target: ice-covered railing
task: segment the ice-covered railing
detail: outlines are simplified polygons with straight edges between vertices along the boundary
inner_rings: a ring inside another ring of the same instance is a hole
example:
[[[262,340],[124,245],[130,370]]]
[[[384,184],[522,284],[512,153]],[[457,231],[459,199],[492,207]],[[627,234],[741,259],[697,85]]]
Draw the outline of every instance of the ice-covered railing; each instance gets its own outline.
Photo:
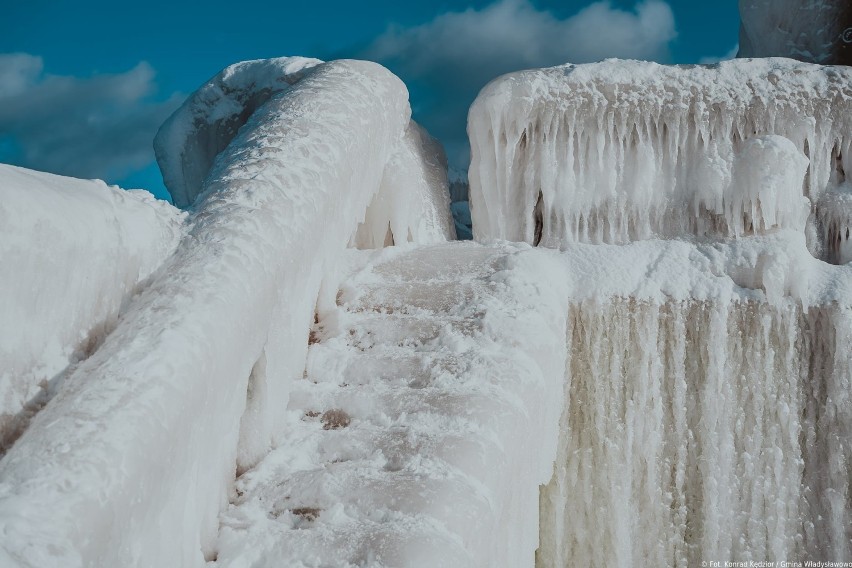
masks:
[[[14,566],[196,566],[213,557],[219,510],[228,502],[228,491],[237,468],[253,464],[274,442],[278,410],[286,405],[289,381],[303,372],[308,333],[323,277],[333,272],[338,255],[347,245],[381,181],[385,166],[408,127],[410,111],[405,86],[384,68],[368,62],[340,61],[322,64],[300,82],[260,106],[215,161],[191,220],[191,232],[97,351],[70,376],[61,392],[37,417],[0,464],[0,564]]]
[[[125,191],[98,181],[79,180],[0,164],[0,456],[26,426],[29,418],[45,404],[63,378],[79,361],[90,354],[116,322],[119,313],[144,282],[176,248],[183,232],[183,213],[143,191]]]
[[[801,230],[806,196],[819,209],[823,196],[843,183],[852,161],[852,69],[811,65],[783,59],[731,61],[712,66],[663,66],[651,63],[610,60],[600,63],[520,72],[501,77],[484,88],[470,110],[468,126],[472,144],[471,205],[476,238],[501,238],[557,246],[573,242],[621,243],[639,239],[687,235],[730,236],[758,232],[777,227]],[[826,227],[816,227],[822,236],[811,238],[810,246],[817,254],[826,237]],[[804,156],[811,160],[802,187],[800,181],[806,164]]]
[[[167,187],[176,205],[181,208],[191,205],[202,191],[203,183],[212,168],[215,159],[228,145],[253,113],[273,96],[299,81],[308,71],[323,62],[318,59],[299,57],[276,58],[241,62],[227,67],[194,92],[162,126],[155,137],[154,148]]]
[[[225,68],[189,97],[185,103],[160,128],[154,142],[155,151],[168,189],[176,205],[186,207],[192,204],[202,192],[204,179],[208,176],[217,156],[225,149],[254,112],[276,94],[285,91],[304,77],[323,61],[301,57],[282,57],[272,59],[241,62]],[[446,157],[442,145],[412,120],[387,165],[379,193],[369,208],[352,244],[361,248],[371,248],[407,242],[434,243],[456,238],[450,215]]]

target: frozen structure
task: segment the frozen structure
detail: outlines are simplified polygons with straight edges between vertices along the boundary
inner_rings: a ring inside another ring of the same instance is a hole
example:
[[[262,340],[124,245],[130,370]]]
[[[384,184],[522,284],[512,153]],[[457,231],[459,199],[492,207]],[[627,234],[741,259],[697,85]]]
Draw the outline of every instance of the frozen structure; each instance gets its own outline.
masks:
[[[202,187],[206,197],[196,205],[188,235],[95,353],[75,370],[64,386],[0,462],[0,533],[4,534],[0,564],[32,566],[137,565],[199,565],[214,555],[219,511],[226,505],[236,469],[250,466],[271,447],[292,378],[302,375],[308,334],[323,277],[333,270],[378,187],[386,164],[407,128],[410,114],[405,86],[385,69],[367,62],[341,61],[324,64],[289,89],[259,107],[219,157]]]
[[[538,543],[538,488],[549,480],[556,448],[566,355],[564,347],[567,297],[560,292],[564,278],[538,280],[551,268],[549,255],[522,244],[491,247],[454,243],[415,248],[390,248],[371,254],[351,250],[349,268],[333,304],[321,309],[313,334],[304,380],[296,382],[287,411],[288,432],[281,445],[257,466],[238,480],[235,505],[223,514],[217,560],[219,566],[403,566],[407,567],[530,566]]]
[[[431,244],[455,239],[456,231],[450,211],[450,199],[447,174],[447,159],[442,145],[412,119],[406,131],[404,137],[386,166],[380,189],[367,211],[364,220],[354,238],[353,244],[359,248],[376,248],[407,243]]]
[[[810,249],[818,256],[837,255],[845,246],[846,228],[832,207],[834,193],[845,193],[846,172],[852,165],[852,69],[815,66],[782,59],[728,61],[712,66],[667,67],[652,63],[613,61],[516,73],[490,83],[471,107],[469,122],[473,160],[471,166],[471,206],[476,239],[500,238],[558,247],[577,242],[622,243],[654,237],[695,236],[736,236],[777,228],[801,230],[809,199],[814,213],[808,232]]]
[[[158,152],[166,181],[189,214],[89,182],[74,182],[90,191],[69,207],[69,222],[95,211],[92,234],[114,264],[88,259],[94,292],[75,273],[53,320],[36,319],[23,366],[43,363],[42,344],[69,345],[95,328],[96,346],[56,366],[66,378],[0,461],[0,567],[189,566],[270,568],[280,566],[693,566],[705,561],[802,560],[852,561],[852,252],[850,248],[850,71],[777,59],[741,61],[709,67],[672,67],[618,61],[524,72],[500,78],[485,88],[471,110],[471,203],[477,243],[450,243],[446,166],[440,146],[411,120],[406,88],[399,79],[372,62],[294,59],[240,63],[212,79],[159,131]],[[46,205],[23,219],[0,248],[27,276],[23,286],[3,277],[5,311],[19,298],[34,309],[54,283],[44,281],[49,252],[29,266],[27,250],[42,239],[63,239],[73,262],[84,238],[59,221],[64,210]],[[13,187],[46,187],[0,205],[3,221],[48,199],[66,180],[11,168],[0,171]],[[156,253],[134,261],[128,231],[132,227]],[[110,309],[84,312],[98,321],[76,316],[104,296]]]
[[[203,184],[213,165],[215,158],[226,148],[255,111],[276,94],[286,90],[301,79],[308,71],[321,63],[318,59],[299,57],[283,57],[270,59],[240,62],[224,69],[192,94],[183,104],[161,127],[154,140],[154,149],[167,187],[177,207],[190,206],[202,191]]]
[[[300,57],[283,57],[242,62],[227,67],[195,92],[162,126],[155,137],[154,146],[166,185],[176,205],[186,207],[192,204],[201,193],[215,160],[231,142],[255,111],[276,94],[286,91],[322,62],[316,59]],[[409,242],[432,243],[455,239],[455,230],[450,216],[446,156],[440,143],[412,120],[387,165],[380,188],[353,241],[360,248],[382,247],[389,244]]]
[[[78,180],[0,164],[0,291],[0,410],[0,456],[26,426],[31,415],[41,408],[79,361],[91,354],[116,324],[119,313],[177,246],[183,232],[184,214],[142,190],[126,191],[95,181]]]
[[[849,464],[852,459],[852,352],[846,347],[852,332],[852,264],[831,267],[811,254],[848,264],[849,198],[851,71],[776,59],[729,62],[714,66],[665,67],[649,63],[615,61],[514,73],[486,86],[470,110],[469,129],[472,145],[471,202],[476,238],[520,240],[561,249],[571,306],[568,314],[566,392],[554,477],[541,496],[539,566],[697,565],[706,560],[852,558],[852,491]]]
[[[741,18],[739,57],[788,57],[802,61],[823,64],[852,65],[852,5],[846,0],[740,0],[739,7]]]

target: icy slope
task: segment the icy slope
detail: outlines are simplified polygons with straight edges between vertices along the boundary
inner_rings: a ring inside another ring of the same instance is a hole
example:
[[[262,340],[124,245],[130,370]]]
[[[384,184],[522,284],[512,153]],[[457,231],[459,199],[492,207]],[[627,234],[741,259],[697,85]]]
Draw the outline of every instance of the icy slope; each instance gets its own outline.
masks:
[[[768,57],[781,56],[814,63],[852,65],[852,5],[846,0],[740,0],[739,9],[742,22],[740,30],[739,57]]]
[[[809,245],[816,254],[828,257],[845,247],[847,225],[819,222],[834,217],[831,195],[839,191],[852,164],[852,69],[817,66],[781,59],[731,61],[712,66],[662,66],[652,63],[610,60],[600,63],[519,72],[499,78],[484,88],[469,112],[469,130],[472,145],[471,204],[476,239],[503,238],[560,247],[573,242],[623,242],[654,237],[739,235],[779,227],[800,229],[805,201],[796,195],[808,197],[815,211]],[[832,235],[841,235],[840,241],[829,242],[830,227],[837,225]],[[802,154],[811,161],[801,185],[806,162]]]
[[[297,381],[287,411],[288,432],[281,446],[237,481],[237,501],[223,514],[216,566],[227,567],[332,566],[512,567],[531,566],[538,541],[538,491],[552,474],[565,368],[565,275],[549,278],[554,267],[547,253],[513,245],[489,247],[459,243],[439,246],[350,253],[354,274],[342,284],[337,305],[321,313],[312,340],[305,380]]]
[[[277,93],[284,91],[297,82],[311,69],[322,62],[316,59],[300,57],[283,57],[270,59],[239,62],[224,69],[191,95],[177,111],[161,126],[154,140],[154,148],[165,183],[177,207],[187,207],[196,200],[217,156],[224,150],[253,113]]]
[[[205,182],[206,198],[196,206],[191,232],[99,349],[70,376],[61,392],[39,415],[0,464],[0,551],[21,566],[197,566],[213,556],[220,508],[226,504],[236,465],[248,466],[270,449],[281,408],[286,407],[290,378],[302,375],[308,335],[322,278],[333,269],[379,185],[385,164],[410,122],[406,87],[385,69],[369,62],[339,61],[325,64],[257,110],[219,158]]]
[[[183,232],[183,213],[143,191],[125,191],[98,181],[79,180],[0,164],[0,338],[0,455],[17,436],[32,415],[45,403],[70,366],[89,355],[115,323],[120,312],[147,279],[175,249]]]

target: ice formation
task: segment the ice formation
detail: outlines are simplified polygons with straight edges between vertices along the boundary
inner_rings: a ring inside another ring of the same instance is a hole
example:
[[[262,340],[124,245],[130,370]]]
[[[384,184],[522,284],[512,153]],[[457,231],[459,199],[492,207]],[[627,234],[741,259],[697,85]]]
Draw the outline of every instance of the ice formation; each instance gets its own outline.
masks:
[[[409,123],[406,87],[385,69],[369,62],[339,61],[320,65],[309,76],[259,107],[216,161],[202,188],[206,196],[196,207],[189,234],[91,358],[82,363],[0,463],[0,564],[31,566],[197,566],[214,556],[219,512],[226,505],[236,467],[247,468],[268,450],[281,420],[291,379],[302,374],[308,334],[323,276],[332,271],[380,183],[384,167]]]
[[[538,488],[550,478],[556,447],[566,354],[564,346],[567,299],[562,292],[564,277],[541,282],[550,262],[546,253],[523,245],[484,246],[455,243],[424,247],[384,249],[378,252],[350,251],[352,277],[345,278],[336,304],[323,309],[313,332],[305,379],[296,382],[287,411],[288,431],[280,446],[256,467],[238,480],[236,505],[223,514],[217,565],[223,567],[300,566],[511,567],[530,566],[538,543]]]
[[[285,90],[298,81],[310,70],[322,62],[316,59],[300,57],[283,57],[270,59],[240,62],[224,69],[191,95],[178,110],[162,126],[154,139],[154,149],[167,187],[177,207],[187,207],[196,200],[217,156],[224,150],[253,113],[276,94]]]
[[[815,208],[810,249],[821,256],[830,229],[818,221],[831,213],[820,209],[834,202],[828,197],[839,190],[852,163],[852,69],[817,66],[781,59],[731,61],[712,66],[663,66],[652,63],[615,61],[520,72],[499,78],[484,88],[470,110],[469,127],[472,147],[471,206],[476,238],[500,238],[559,247],[576,242],[623,243],[638,239],[680,236],[733,236],[778,227],[800,229],[805,195]],[[806,174],[801,153],[811,161]],[[845,225],[835,233],[845,235]]]
[[[824,64],[852,65],[852,5],[846,0],[740,0],[739,7],[742,22],[740,32],[739,57],[790,57],[802,61]]]
[[[729,62],[710,67],[665,67],[648,63],[614,61],[517,73],[496,80],[484,89],[470,111],[469,130],[472,139],[471,202],[476,238],[521,240],[560,249],[569,300],[567,389],[554,477],[541,496],[539,566],[699,565],[703,561],[850,559],[852,555],[852,443],[852,353],[846,346],[852,333],[852,264],[831,267],[811,254],[839,263],[848,263],[849,196],[851,71],[776,59]]]
[[[271,59],[247,61],[231,65],[212,78],[194,93],[187,100],[161,127],[155,139],[154,146],[166,185],[176,205],[186,208],[197,199],[218,155],[224,151],[253,113],[277,94],[287,90],[322,62],[316,59],[300,57],[283,57]],[[433,243],[455,238],[455,231],[450,216],[446,158],[442,145],[412,120],[387,165],[379,191],[367,212],[353,244],[362,248],[379,247],[389,244],[406,242]]]
[[[447,160],[442,145],[415,122],[411,121],[401,142],[387,164],[379,191],[370,205],[352,244],[360,248],[377,248],[390,245],[408,243],[430,244],[455,239],[456,233],[450,210],[450,199],[447,177]]]
[[[85,181],[0,164],[0,332],[0,455],[17,436],[32,415],[48,400],[63,377],[96,346],[115,325],[120,312],[166,258],[174,251],[183,232],[183,213],[143,191],[125,191],[98,181]]]
[[[845,173],[852,164],[852,71],[773,59],[681,67],[617,61],[515,73],[487,85],[471,110],[471,203],[476,237],[525,242],[417,245],[451,238],[444,154],[411,118],[406,89],[398,79],[373,62],[279,59],[230,67],[193,97],[158,134],[158,155],[177,204],[193,206],[185,224],[176,209],[89,182],[72,182],[80,196],[52,195],[71,181],[4,167],[0,218],[9,234],[0,251],[20,264],[24,279],[10,283],[3,315],[19,297],[34,311],[46,294],[32,289],[57,249],[43,247],[31,263],[32,241],[60,242],[62,273],[83,262],[89,271],[69,275],[75,301],[33,321],[28,365],[50,359],[43,346],[57,341],[71,347],[93,329],[114,328],[88,358],[71,367],[61,388],[0,462],[0,566],[233,566],[567,566],[697,565],[704,561],[799,560],[852,561],[852,335],[852,189]],[[136,257],[128,232],[142,235],[146,253]],[[84,258],[81,247],[103,247],[104,258]],[[84,216],[93,244],[76,233]]]
[[[852,335],[852,265],[830,266],[809,256],[802,233],[784,230],[770,236],[701,243],[648,240],[620,246],[575,244],[559,256],[569,273],[568,363],[560,445],[553,478],[541,495],[539,566],[595,565],[614,566],[646,565],[693,566],[709,558],[732,561],[779,558],[789,561],[816,559],[849,560],[852,555],[852,493],[848,465],[852,459],[852,401],[850,395],[852,356],[846,346]]]

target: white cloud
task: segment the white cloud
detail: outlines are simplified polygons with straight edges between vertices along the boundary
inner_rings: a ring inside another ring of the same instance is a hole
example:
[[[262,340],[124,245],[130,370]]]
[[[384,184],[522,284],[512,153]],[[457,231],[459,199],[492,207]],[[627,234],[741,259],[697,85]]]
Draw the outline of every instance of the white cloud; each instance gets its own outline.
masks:
[[[12,161],[27,167],[80,177],[114,178],[149,164],[153,158],[152,139],[158,127],[180,102],[180,97],[174,96],[165,101],[152,101],[150,96],[156,92],[155,73],[144,61],[125,73],[101,74],[85,78],[44,74],[42,58],[27,53],[0,54],[0,132],[14,141]]]
[[[519,69],[595,61],[610,57],[645,59],[665,61],[669,58],[668,45],[676,36],[674,16],[668,4],[661,0],[647,0],[637,3],[633,11],[618,10],[606,1],[593,3],[571,17],[561,19],[547,11],[538,9],[528,0],[501,0],[482,9],[443,13],[428,23],[410,28],[391,27],[360,55],[384,63],[413,87],[417,97],[415,113],[430,131],[445,142],[452,162],[466,163],[467,142],[465,128],[467,110],[481,87],[496,76]]]

